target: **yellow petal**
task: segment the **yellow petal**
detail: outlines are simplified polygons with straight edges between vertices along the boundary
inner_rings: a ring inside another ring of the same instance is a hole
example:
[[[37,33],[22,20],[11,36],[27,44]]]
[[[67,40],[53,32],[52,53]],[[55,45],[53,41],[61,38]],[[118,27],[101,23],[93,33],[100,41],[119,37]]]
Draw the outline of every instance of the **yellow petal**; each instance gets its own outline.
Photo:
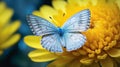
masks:
[[[93,59],[87,58],[82,58],[80,61],[82,64],[89,65],[93,63]]]
[[[100,4],[104,4],[113,3],[117,0],[99,0],[98,3]]]
[[[0,14],[0,29],[8,22],[13,14],[13,10],[11,9],[6,9],[1,13]]]
[[[87,5],[89,1],[87,0],[68,0],[68,3],[73,4],[77,4],[81,6],[86,6]]]
[[[11,36],[8,40],[1,44],[0,45],[0,49],[5,49],[11,47],[13,44],[14,46],[14,42],[15,44],[20,38],[20,34],[16,34],[12,36]]]
[[[71,62],[68,64],[68,67],[81,67],[82,64],[78,61],[80,60],[76,60]]]
[[[97,63],[95,62],[89,65],[82,65],[82,67],[99,67],[101,66]]]
[[[73,59],[60,58],[58,59],[57,59],[48,65],[48,67],[67,67],[67,64],[73,60]]]
[[[120,57],[118,58],[114,58],[116,62],[117,60],[117,63],[120,63]]]
[[[39,12],[41,11],[34,11],[33,14],[34,15],[41,17],[43,17],[43,15]]]
[[[34,15],[41,17],[45,19],[47,18],[44,16],[44,12],[42,15],[42,12],[38,11],[34,11],[33,14]],[[53,21],[49,18],[47,20],[52,23]],[[50,17],[52,16],[48,16]]]
[[[4,54],[3,53],[3,50],[0,50],[0,55]]]
[[[112,59],[108,57],[105,59],[100,61],[101,66],[104,67],[114,67],[114,64]]]
[[[108,2],[110,2],[114,3],[116,0],[108,0]]]
[[[112,48],[114,49],[110,49],[109,51],[106,52],[112,57],[120,57],[120,49]]]
[[[118,67],[118,65],[116,61],[114,61],[114,67]]]
[[[24,42],[29,46],[33,48],[40,49],[44,49],[41,44],[40,41],[41,41],[41,37],[37,36],[34,36],[30,35],[32,36],[27,36],[24,38]]]
[[[120,9],[120,0],[116,0],[116,2]]]
[[[4,2],[0,2],[0,15],[2,11],[3,13],[3,11],[6,7],[5,3]]]
[[[43,18],[49,20],[47,21],[51,21],[50,17],[51,17],[56,14],[58,13],[51,7],[47,5],[43,5],[40,9],[40,13],[41,13]],[[53,22],[53,24],[54,24],[54,23]]]
[[[91,0],[91,2],[93,5],[97,5],[98,0]]]
[[[116,48],[120,48],[120,43],[119,41],[115,47]]]
[[[53,60],[57,58],[57,55],[53,54],[55,53],[50,53],[49,51],[42,49],[40,50],[35,50],[29,53],[29,57],[30,57],[32,61],[37,62],[45,62]]]
[[[60,0],[54,0],[56,1],[52,1],[53,7],[57,10],[62,10],[65,14],[66,10],[66,6],[68,4],[64,1]]]
[[[6,40],[15,32],[16,32],[16,31],[20,26],[20,21],[16,21],[11,24],[7,26],[3,29],[2,30],[0,34],[1,40],[0,38],[0,43],[4,42]]]
[[[74,58],[74,55],[68,52],[67,53],[65,48],[63,48],[64,52],[62,53],[62,57],[65,58]]]
[[[100,65],[99,64],[94,62],[94,63],[89,66],[90,67],[100,67]]]
[[[68,3],[73,4],[79,3],[81,1],[79,0],[68,0]]]

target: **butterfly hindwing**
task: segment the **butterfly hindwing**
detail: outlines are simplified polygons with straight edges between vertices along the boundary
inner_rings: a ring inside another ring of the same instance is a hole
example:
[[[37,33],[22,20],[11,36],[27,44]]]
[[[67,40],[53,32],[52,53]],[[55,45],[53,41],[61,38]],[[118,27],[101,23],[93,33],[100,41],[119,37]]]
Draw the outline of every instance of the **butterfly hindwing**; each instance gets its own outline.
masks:
[[[55,29],[57,29],[53,24],[46,20],[40,17],[39,17],[32,15],[28,15],[27,20],[29,24],[32,31],[34,32],[32,33],[38,36],[47,35],[48,34],[52,34],[56,32],[57,30]]]
[[[83,35],[79,33],[65,33],[64,38],[65,36],[66,46],[67,51],[70,51],[75,50],[83,46],[86,40],[86,37]]]
[[[88,9],[84,9],[86,10],[83,10],[74,15],[69,19],[66,21],[62,28],[63,30],[64,28],[65,32],[82,32],[88,29],[90,24],[90,11]]]
[[[52,52],[62,52],[63,51],[61,45],[60,41],[59,40],[60,38],[58,34],[53,34],[51,35],[47,35],[42,37],[41,43],[43,47]]]

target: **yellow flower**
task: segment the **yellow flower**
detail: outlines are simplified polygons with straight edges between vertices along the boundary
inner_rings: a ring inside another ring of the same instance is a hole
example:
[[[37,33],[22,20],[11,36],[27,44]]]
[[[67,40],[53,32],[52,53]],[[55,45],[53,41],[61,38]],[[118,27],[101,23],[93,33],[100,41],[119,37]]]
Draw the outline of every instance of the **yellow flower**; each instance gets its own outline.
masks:
[[[29,46],[34,48],[37,49],[29,53],[29,56],[33,61],[38,62],[43,62],[52,60],[56,60],[54,61],[47,66],[50,67],[117,67],[117,62],[120,63],[120,16],[119,1],[117,0],[67,0],[67,2],[62,0],[53,0],[52,3],[53,7],[51,7],[47,5],[42,6],[39,11],[34,11],[33,14],[44,18],[56,25],[58,26],[62,26],[65,21],[70,17],[79,11],[86,9],[90,9],[91,13],[90,28],[86,31],[81,34],[84,34],[86,36],[87,40],[83,47],[76,50],[70,52],[64,51],[64,52],[60,54],[56,53],[52,53],[46,50],[41,46],[39,40],[40,42],[41,37],[33,36],[26,36],[24,39],[25,43]],[[52,17],[53,18],[52,20],[48,17]],[[64,13],[64,17],[63,15]]]
[[[13,14],[13,10],[9,8],[7,8],[4,2],[0,2],[0,56],[2,54],[4,50],[10,47],[20,39],[20,34],[12,34],[19,28],[20,24],[20,21],[14,21],[13,23],[9,23],[10,21],[10,19]]]

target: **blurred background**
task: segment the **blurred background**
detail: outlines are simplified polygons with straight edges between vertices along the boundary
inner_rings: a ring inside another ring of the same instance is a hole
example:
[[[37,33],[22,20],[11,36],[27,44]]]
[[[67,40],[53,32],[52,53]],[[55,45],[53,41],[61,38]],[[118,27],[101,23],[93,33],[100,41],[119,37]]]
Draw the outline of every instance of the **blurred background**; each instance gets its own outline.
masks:
[[[46,65],[50,62],[44,63],[39,63],[33,62],[29,59],[27,54],[32,50],[33,50],[33,49],[29,47],[23,42],[23,38],[24,36],[32,34],[26,21],[26,15],[31,14],[33,14],[31,13],[35,10],[39,10],[40,6],[44,4],[52,5],[51,4],[51,0],[0,0],[0,2],[4,2],[6,4],[7,8],[9,8],[13,10],[14,12],[10,20],[11,21],[19,20],[21,21],[21,25],[19,29],[15,32],[18,33],[22,34],[21,35],[21,38],[20,39],[16,44],[9,48],[4,50],[4,52],[1,56],[0,54],[0,67],[46,67]]]

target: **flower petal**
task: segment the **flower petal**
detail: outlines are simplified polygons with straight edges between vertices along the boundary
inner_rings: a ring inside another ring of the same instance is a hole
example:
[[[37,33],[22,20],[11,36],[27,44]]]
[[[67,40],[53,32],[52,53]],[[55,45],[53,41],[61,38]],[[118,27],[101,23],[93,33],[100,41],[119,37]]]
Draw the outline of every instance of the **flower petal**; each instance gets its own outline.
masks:
[[[114,67],[118,67],[118,65],[116,61],[114,61]]]
[[[34,15],[41,17],[43,17],[43,15],[39,12],[41,11],[34,11],[33,14]]]
[[[0,55],[4,54],[3,53],[3,50],[0,50]]]
[[[104,67],[114,67],[114,65],[113,60],[109,57],[108,57],[105,59],[100,61],[101,66]]]
[[[56,1],[52,1],[53,7],[58,10],[62,10],[65,14],[66,10],[66,6],[68,4],[64,1],[60,0],[54,0]],[[61,6],[61,4],[62,4],[62,5]]]
[[[68,3],[73,4],[79,3],[81,1],[79,0],[68,0]]]
[[[58,13],[55,11],[56,10],[51,7],[47,5],[43,5],[40,9],[40,13],[41,13],[43,18],[49,20],[47,21],[51,21],[50,17],[51,17],[56,14]],[[53,24],[54,24],[54,23],[53,22]]]
[[[94,63],[89,66],[90,67],[100,67],[100,65],[99,64],[94,62]]]
[[[73,60],[73,59],[68,58],[70,59],[66,58],[68,59],[64,58],[60,58],[56,60],[49,64],[48,67],[67,67],[67,64]]]
[[[82,65],[82,67],[99,67],[101,66],[97,63],[95,62],[89,65]]]
[[[120,0],[116,0],[116,2],[120,9]]]
[[[3,11],[6,7],[5,3],[4,2],[0,2],[0,13],[4,12]]]
[[[78,61],[80,60],[75,60],[71,62],[70,62],[67,67],[81,67],[82,64]]]
[[[40,50],[35,50],[29,53],[29,57],[30,57],[32,61],[39,62],[45,62],[53,60],[57,58],[57,55],[53,54],[55,53],[50,53],[49,51],[42,49]]]
[[[5,25],[10,19],[13,14],[13,10],[11,9],[6,9],[1,12],[3,13],[0,13],[0,30],[4,25],[5,27]]]
[[[41,39],[42,38],[38,36],[34,36],[30,35],[31,36],[27,36],[24,38],[24,42],[29,46],[33,48],[40,49],[44,49],[40,43]]]
[[[116,58],[114,58],[117,63],[120,63],[120,57]]]
[[[82,64],[89,65],[93,63],[93,59],[87,58],[82,58],[80,61]]]
[[[87,5],[89,1],[87,0],[68,0],[68,3],[73,4],[77,4],[81,6],[86,6]]]
[[[110,50],[106,52],[112,57],[120,57],[120,49],[113,48]]]
[[[97,5],[98,0],[90,0],[93,5]]]
[[[4,49],[8,48],[13,45],[15,44],[13,43],[16,43],[20,38],[20,34],[16,34],[12,36],[8,39],[8,40],[1,44],[0,45],[0,49]]]
[[[20,25],[20,21],[16,21],[11,24],[7,26],[3,29],[2,30],[0,34],[0,37],[3,39],[0,39],[0,43],[4,42],[6,40],[18,29]]]

